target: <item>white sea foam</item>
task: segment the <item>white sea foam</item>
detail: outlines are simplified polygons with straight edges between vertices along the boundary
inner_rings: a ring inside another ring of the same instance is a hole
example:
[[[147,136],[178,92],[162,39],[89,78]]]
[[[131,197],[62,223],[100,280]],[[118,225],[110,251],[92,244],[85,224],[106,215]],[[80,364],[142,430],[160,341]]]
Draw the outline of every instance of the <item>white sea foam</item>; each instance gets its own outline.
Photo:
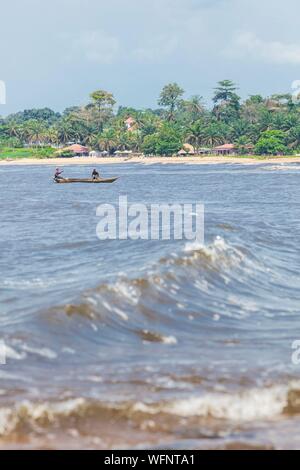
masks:
[[[211,245],[204,245],[196,241],[194,242],[189,242],[185,244],[184,251],[187,252],[191,252],[201,250],[208,253],[209,254],[214,254],[215,250],[222,251],[223,251],[229,248],[229,244],[228,246],[225,241],[222,237],[218,236],[217,236]]]
[[[194,241],[196,242],[189,242],[185,244],[184,251],[185,252],[189,253],[194,251],[201,250],[205,248],[205,245],[198,243],[200,242]]]
[[[140,294],[138,290],[133,286],[125,283],[125,282],[120,281],[116,283],[115,288],[120,294],[134,305],[138,303],[140,296]]]
[[[102,301],[102,305],[106,310],[111,311],[112,311],[112,307],[111,306],[108,302],[104,301]]]
[[[246,257],[242,253],[235,248],[231,246],[221,237],[217,236],[211,244],[207,245],[203,245],[197,242],[187,243],[184,248],[184,252],[189,253],[200,251],[204,253],[214,261],[218,260],[221,255],[227,252],[231,255],[232,259],[236,258],[240,261]]]
[[[121,310],[115,307],[113,310],[117,315],[125,321],[128,321],[129,319],[128,315]]]
[[[141,412],[154,415],[162,412],[187,418],[196,416],[201,417],[209,417],[226,420],[242,422],[265,419],[270,419],[282,414],[288,405],[288,394],[292,387],[299,387],[299,383],[290,386],[290,388],[283,386],[275,386],[263,389],[258,388],[235,394],[221,393],[212,393],[204,395],[200,397],[195,397],[179,400],[159,405],[150,405],[142,403],[134,404],[133,411],[137,412]]]
[[[51,279],[46,280],[39,278],[32,278],[34,279],[26,280],[6,279],[1,283],[3,288],[10,288],[15,289],[26,290],[32,288],[41,289],[45,289],[52,286],[56,285],[58,281],[54,280],[49,280]]]
[[[180,400],[169,405],[167,405],[165,411],[171,414],[175,414],[183,417],[200,416],[204,417],[209,416],[219,419],[228,419],[234,421],[249,421],[259,419],[263,419],[272,417],[282,413],[287,404],[287,397],[286,390],[280,386],[271,390],[252,390],[241,395],[228,395],[224,394],[216,395],[210,395],[200,398],[191,398],[187,400]]]
[[[4,355],[6,359],[19,360],[24,360],[27,356],[26,352],[18,352],[14,349],[6,344],[3,345],[4,351]]]
[[[57,354],[55,352],[48,348],[41,348],[33,347],[25,344],[23,345],[22,346],[22,350],[48,359],[55,359],[57,358]]]
[[[243,262],[243,270],[247,269],[247,265],[249,261],[245,254],[237,248],[227,243],[222,237],[218,236],[211,244],[203,246],[196,243],[190,244],[186,244],[184,250],[186,254],[186,261],[193,263],[193,261],[197,262],[203,258],[204,262],[213,268],[217,268],[220,276],[222,277],[224,283],[227,284],[230,282],[230,277],[227,273],[234,268],[239,267]],[[201,284],[201,279],[198,280]],[[253,268],[251,265],[251,271]],[[203,287],[207,288],[207,285]],[[200,288],[202,291],[202,286]]]
[[[85,408],[86,404],[85,399],[79,398],[56,403],[46,403],[36,404],[29,402],[24,402],[15,408],[0,408],[0,435],[4,436],[13,432],[21,422],[50,422],[48,423],[54,422],[57,417],[67,417],[75,413],[80,413],[81,410]]]
[[[173,336],[162,336],[162,343],[168,345],[174,345],[178,343],[177,338]]]
[[[88,411],[96,407],[122,411],[130,413],[131,418],[134,413],[144,413],[152,416],[162,413],[178,416],[180,418],[201,417],[205,418],[209,417],[221,420],[227,420],[238,423],[272,419],[276,418],[286,411],[288,407],[295,407],[295,412],[298,412],[298,396],[300,392],[300,381],[295,381],[286,386],[277,385],[267,388],[254,388],[238,393],[227,393],[223,392],[209,393],[202,396],[186,398],[163,403],[149,404],[138,402],[131,405],[127,403],[113,403],[89,402],[82,398],[74,398],[59,402],[52,402],[34,403],[25,401],[11,408],[7,407],[0,408],[0,436],[8,435],[17,430],[19,424],[26,423],[31,426],[38,424],[47,426],[56,422],[61,418],[66,418],[72,416],[77,416],[83,419]],[[101,377],[91,376],[87,379],[96,382],[101,382]],[[296,391],[296,396],[292,399],[289,392]]]
[[[173,336],[166,336],[149,332],[148,330],[144,330],[143,333],[145,336],[145,338],[143,342],[144,344],[148,344],[152,342],[153,341],[167,345],[176,345],[178,342],[177,338]]]

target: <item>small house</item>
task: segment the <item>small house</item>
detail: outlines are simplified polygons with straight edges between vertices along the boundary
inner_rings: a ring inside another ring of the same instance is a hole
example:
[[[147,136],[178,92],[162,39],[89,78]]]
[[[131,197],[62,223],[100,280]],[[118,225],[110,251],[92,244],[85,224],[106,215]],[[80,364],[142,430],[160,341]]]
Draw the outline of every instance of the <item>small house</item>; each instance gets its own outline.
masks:
[[[89,149],[86,147],[79,144],[74,144],[70,146],[63,149],[64,152],[68,152],[73,153],[74,156],[79,156],[81,157],[85,156],[89,156]]]
[[[238,149],[236,145],[228,143],[223,145],[215,147],[213,150],[217,155],[231,155],[233,156],[238,154]]]
[[[130,117],[128,117],[125,121],[125,123],[124,121],[126,127],[129,132],[131,132],[135,130],[136,128],[136,122],[134,118]]]
[[[191,144],[185,143],[183,146],[183,147],[178,153],[179,156],[190,155],[195,155],[195,150],[193,146]]]

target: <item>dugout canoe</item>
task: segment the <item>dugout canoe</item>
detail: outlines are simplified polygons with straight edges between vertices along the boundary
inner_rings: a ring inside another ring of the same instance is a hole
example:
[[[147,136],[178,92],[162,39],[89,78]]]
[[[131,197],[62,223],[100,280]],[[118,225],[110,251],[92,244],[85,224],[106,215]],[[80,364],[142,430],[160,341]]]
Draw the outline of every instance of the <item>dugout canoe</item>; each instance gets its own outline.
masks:
[[[118,176],[113,178],[101,178],[97,179],[87,178],[86,179],[82,178],[83,179],[77,178],[60,178],[54,179],[55,182],[59,184],[81,183],[100,184],[109,184],[113,183],[118,180]]]

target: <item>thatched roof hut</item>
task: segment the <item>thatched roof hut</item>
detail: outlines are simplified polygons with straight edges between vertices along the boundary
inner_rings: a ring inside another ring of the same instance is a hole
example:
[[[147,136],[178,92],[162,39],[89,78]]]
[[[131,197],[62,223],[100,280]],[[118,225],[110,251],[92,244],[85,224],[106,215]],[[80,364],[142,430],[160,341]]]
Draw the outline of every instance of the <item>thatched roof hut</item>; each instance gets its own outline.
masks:
[[[191,144],[187,143],[186,142],[183,146],[183,148],[186,152],[187,153],[190,155],[194,155],[195,153],[195,149]]]

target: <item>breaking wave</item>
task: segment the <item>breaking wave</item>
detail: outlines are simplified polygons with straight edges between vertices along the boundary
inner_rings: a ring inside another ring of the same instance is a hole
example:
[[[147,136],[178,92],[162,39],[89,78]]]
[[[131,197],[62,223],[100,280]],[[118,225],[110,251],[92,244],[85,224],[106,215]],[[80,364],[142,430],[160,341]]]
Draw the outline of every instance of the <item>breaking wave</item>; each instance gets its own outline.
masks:
[[[235,318],[243,318],[257,310],[257,306],[248,302],[247,293],[237,299],[231,293],[226,294],[229,284],[234,282],[236,286],[244,284],[250,293],[253,288],[259,289],[261,285],[256,276],[259,271],[263,272],[265,268],[261,262],[242,249],[229,245],[222,237],[217,237],[212,244],[205,246],[187,243],[182,251],[160,259],[158,263],[146,268],[139,277],[132,277],[120,276],[113,282],[101,284],[97,288],[84,292],[78,303],[70,304],[51,310],[50,314],[63,312],[69,317],[75,319],[79,317],[84,318],[97,325],[97,321],[119,328],[124,328],[137,334],[142,340],[170,344],[176,344],[178,339],[176,334],[170,334],[157,328],[175,319],[179,323],[186,320],[190,321],[201,305],[201,314],[217,320],[224,316]],[[220,304],[219,311],[212,307],[212,299],[215,307]],[[224,294],[227,304],[228,308],[224,308]],[[183,313],[191,313],[188,319]],[[156,328],[152,329],[155,320]]]
[[[83,292],[76,302],[41,311],[40,318],[48,323],[44,329],[53,331],[53,319],[57,317],[60,331],[65,327],[66,333],[70,339],[68,346],[74,349],[73,339],[69,335],[70,321],[81,338],[85,327],[89,329],[88,337],[84,332],[84,340],[100,342],[115,341],[122,335],[122,342],[140,341],[146,344],[159,343],[169,348],[180,343],[184,334],[193,322],[200,321],[203,332],[208,322],[219,322],[227,318],[238,320],[243,319],[259,310],[259,306],[249,302],[249,295],[253,289],[259,289],[261,282],[257,280],[257,273],[265,267],[252,255],[243,249],[230,245],[222,237],[217,237],[210,245],[204,246],[194,243],[187,243],[181,251],[162,258],[154,264],[145,268],[139,277],[128,277],[120,274],[114,282],[104,283],[95,288]],[[18,340],[7,342],[9,356],[12,360],[25,359],[32,353],[53,361],[61,352],[55,349],[51,340],[43,347],[37,338],[30,344],[25,345]],[[235,296],[227,289],[231,282],[236,286],[243,284],[243,295]],[[107,326],[104,337],[98,330]]]
[[[89,419],[99,423],[108,417],[129,420],[137,424],[141,424],[150,418],[154,420],[167,415],[179,418],[194,419],[211,418],[215,420],[243,423],[262,420],[271,420],[277,418],[281,415],[295,415],[300,413],[300,382],[294,382],[285,387],[278,385],[262,389],[257,388],[233,394],[208,394],[203,396],[165,402],[149,404],[138,402],[133,403],[129,402],[109,403],[81,398],[70,399],[58,402],[47,402],[35,403],[26,401],[13,407],[6,407],[0,408],[0,434],[2,438],[17,434],[25,429],[36,432],[50,428],[59,424],[63,426],[82,422]]]
[[[240,393],[222,394],[208,394],[201,397],[193,397],[186,399],[175,400],[171,402],[154,406],[141,403],[137,403],[134,407],[134,411],[149,414],[165,413],[174,415],[185,418],[194,417],[212,418],[217,419],[243,422],[256,420],[271,419],[283,413],[294,414],[300,413],[300,383],[295,382],[286,387],[280,385],[262,389],[257,388],[244,391]]]
[[[119,276],[114,283],[101,284],[98,288],[85,292],[82,297],[82,301],[77,304],[69,304],[62,307],[64,312],[69,316],[80,316],[94,320],[100,317],[104,318],[108,314],[114,314],[120,321],[127,322],[132,318],[132,312],[143,305],[143,312],[146,308],[142,299],[151,297],[152,303],[156,301],[156,309],[167,304],[176,305],[180,309],[184,303],[182,299],[186,293],[199,295],[208,293],[210,287],[214,287],[214,295],[216,295],[216,288],[224,286],[233,278],[240,279],[241,273],[245,275],[256,268],[243,251],[227,244],[222,237],[217,237],[211,245],[205,246],[187,243],[182,251],[178,254],[173,254],[160,260],[155,266],[148,266],[144,276],[132,278]],[[234,270],[239,270],[235,274]]]

